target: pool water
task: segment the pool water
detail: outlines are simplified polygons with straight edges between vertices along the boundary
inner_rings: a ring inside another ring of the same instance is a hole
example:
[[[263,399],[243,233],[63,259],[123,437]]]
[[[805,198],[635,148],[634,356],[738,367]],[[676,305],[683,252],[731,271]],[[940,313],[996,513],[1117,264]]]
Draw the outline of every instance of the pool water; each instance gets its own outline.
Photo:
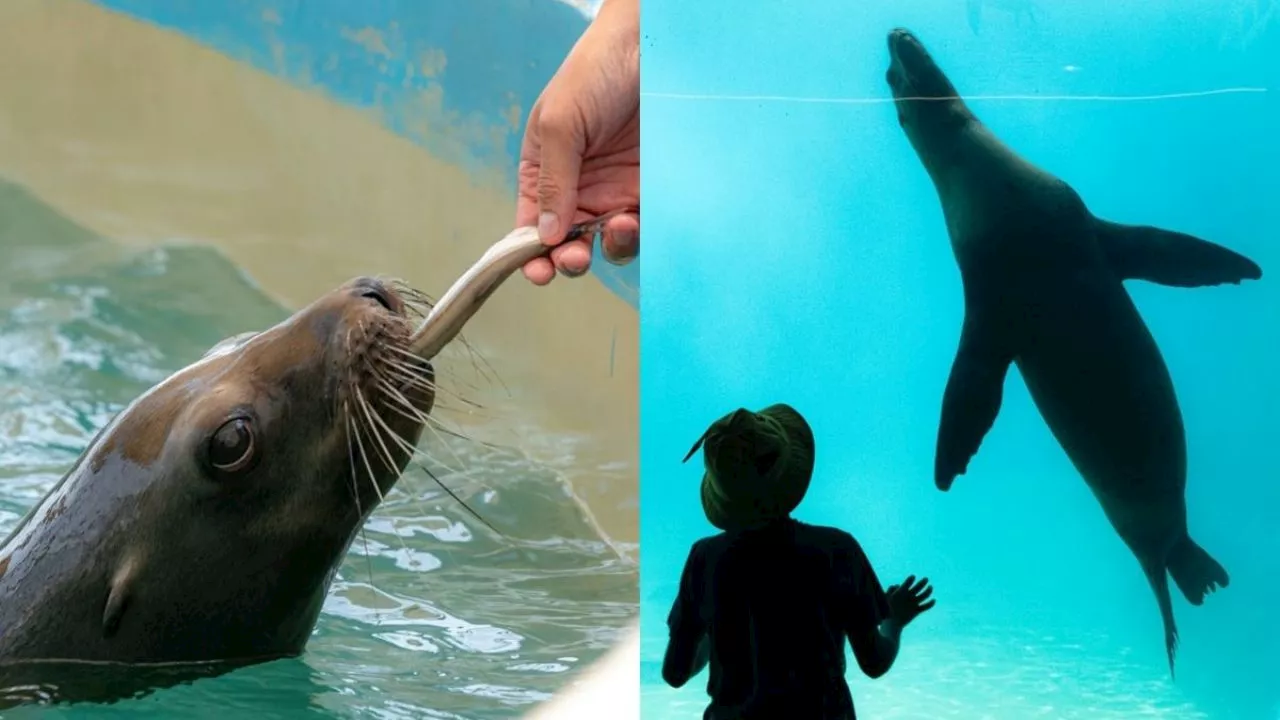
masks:
[[[115,705],[5,711],[5,717],[225,717],[242,712],[264,717],[507,718],[552,694],[610,646],[634,612],[636,572],[631,548],[608,544],[572,501],[558,472],[514,450],[427,432],[421,444],[427,467],[506,537],[493,534],[438,488],[421,468],[409,470],[364,528],[339,572],[310,645],[302,658],[265,664]],[[289,315],[216,249],[195,245],[125,247],[89,232],[48,207],[21,186],[3,181],[0,185],[0,537],[6,534],[72,464],[98,428],[135,397],[228,335],[269,326]],[[502,387],[477,373],[469,356],[455,351],[437,363],[443,386],[475,402],[501,396]],[[521,435],[551,447],[559,438],[525,427]]]
[[[1028,718],[1272,720],[1280,716],[1280,487],[1274,445],[1280,422],[1277,329],[1280,314],[1280,145],[1280,27],[1270,0],[1165,4],[985,1],[972,27],[963,2],[758,4],[646,3],[642,94],[648,237],[641,312],[642,694],[645,719],[699,718],[707,703],[705,672],[675,691],[660,680],[667,617],[690,544],[713,531],[697,502],[701,463],[679,461],[709,423],[734,408],[789,402],[809,418],[817,439],[817,471],[797,518],[847,529],[859,539],[886,585],[913,573],[933,580],[938,605],[906,630],[897,665],[879,681],[849,673],[859,718],[1022,720]],[[961,289],[936,192],[899,127],[886,82],[888,31],[900,25],[914,31],[987,126],[1017,152],[1072,185],[1100,218],[1190,232],[1243,253],[1263,267],[1262,281],[1185,290],[1134,281],[1126,284],[1168,363],[1187,427],[1189,532],[1230,572],[1231,584],[1194,608],[1175,592],[1174,609],[1181,635],[1176,681],[1169,677],[1156,603],[1143,575],[1041,419],[1016,371],[1007,378],[1002,411],[968,470],[945,495],[933,487],[932,468],[939,407],[964,316]]]

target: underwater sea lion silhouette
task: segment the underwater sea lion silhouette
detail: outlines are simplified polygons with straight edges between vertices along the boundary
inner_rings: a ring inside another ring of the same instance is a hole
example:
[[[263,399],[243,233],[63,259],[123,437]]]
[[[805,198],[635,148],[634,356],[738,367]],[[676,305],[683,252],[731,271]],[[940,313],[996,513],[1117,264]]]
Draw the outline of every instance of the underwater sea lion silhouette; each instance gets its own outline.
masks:
[[[1137,278],[1169,286],[1200,287],[1261,278],[1259,265],[1230,249],[1184,234],[1151,227],[1122,225],[1095,217],[1071,186],[1019,157],[978,120],[920,42],[908,30],[896,29],[887,36],[891,62],[887,74],[900,124],[937,190],[963,286],[965,313],[959,347],[944,391],[935,459],[935,484],[944,491],[964,472],[999,412],[1007,369],[1015,363],[1043,419],[1099,502],[1110,523],[1140,563],[1159,604],[1171,677],[1178,640],[1168,584],[1169,574],[1191,605],[1201,605],[1207,593],[1229,584],[1228,572],[1188,535],[1185,490],[1187,464],[1185,432],[1174,388],[1160,351],[1122,282]]]

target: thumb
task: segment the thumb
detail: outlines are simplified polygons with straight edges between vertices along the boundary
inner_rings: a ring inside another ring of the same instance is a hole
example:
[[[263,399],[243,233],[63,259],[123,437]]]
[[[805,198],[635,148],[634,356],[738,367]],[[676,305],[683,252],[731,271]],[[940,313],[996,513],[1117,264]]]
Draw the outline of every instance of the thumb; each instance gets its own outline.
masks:
[[[575,122],[544,116],[540,129],[540,164],[537,182],[537,194],[539,210],[538,225],[539,237],[545,245],[554,245],[561,242],[574,218],[577,205],[577,193],[583,152],[585,148],[584,130]]]

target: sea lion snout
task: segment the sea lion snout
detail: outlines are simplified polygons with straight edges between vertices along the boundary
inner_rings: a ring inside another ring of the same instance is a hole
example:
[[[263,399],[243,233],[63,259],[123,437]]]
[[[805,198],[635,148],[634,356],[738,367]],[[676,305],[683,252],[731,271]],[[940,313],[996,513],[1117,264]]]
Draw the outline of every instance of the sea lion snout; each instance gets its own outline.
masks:
[[[413,329],[409,310],[422,311],[415,303],[423,299],[413,290],[396,281],[361,275],[350,280],[330,296],[330,309],[336,319],[326,324],[329,336],[323,339],[337,355],[340,363],[347,367],[346,377],[355,379],[367,398],[390,394],[399,407],[407,402],[419,411],[429,412],[434,402],[434,367],[430,362],[411,353],[407,344]]]
[[[958,94],[954,86],[919,39],[910,31],[898,28],[888,34],[888,47],[890,55],[890,66],[886,77],[895,98],[932,99],[954,99],[958,102]]]
[[[370,356],[375,349],[399,369],[413,375],[430,374],[434,371],[431,363],[408,352],[406,344],[413,330],[411,314],[424,312],[425,296],[397,281],[369,276],[359,276],[349,280],[323,299],[312,322],[319,342],[327,344],[343,363],[351,363]]]
[[[912,95],[917,96],[927,96],[926,89],[929,78],[941,74],[919,40],[908,29],[896,28],[888,34],[888,47],[890,55],[890,67],[885,77],[896,97]]]
[[[949,135],[951,130],[965,126],[966,122],[974,119],[952,83],[914,33],[902,28],[896,28],[888,34],[887,41],[890,58],[886,79],[894,99],[899,121],[913,143],[923,142],[927,145],[936,145],[931,136]]]
[[[887,40],[891,54],[896,55],[898,48],[906,44],[910,44],[917,48],[921,47],[920,43],[913,33],[907,29],[899,27],[891,30],[888,35]]]

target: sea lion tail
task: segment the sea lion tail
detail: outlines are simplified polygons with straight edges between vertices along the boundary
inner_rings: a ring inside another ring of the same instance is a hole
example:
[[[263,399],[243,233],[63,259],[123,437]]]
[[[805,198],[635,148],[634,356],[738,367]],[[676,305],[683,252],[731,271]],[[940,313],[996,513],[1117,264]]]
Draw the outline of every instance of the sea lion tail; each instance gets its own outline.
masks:
[[[1167,559],[1167,570],[1190,604],[1197,606],[1202,604],[1206,595],[1218,588],[1227,588],[1230,579],[1224,568],[1185,533],[1171,550]]]
[[[1161,614],[1165,635],[1165,641],[1171,679],[1175,677],[1174,665],[1176,653],[1179,641],[1178,632],[1173,612],[1168,582],[1168,575],[1165,568],[1152,563],[1143,562],[1144,571],[1155,594]]]

